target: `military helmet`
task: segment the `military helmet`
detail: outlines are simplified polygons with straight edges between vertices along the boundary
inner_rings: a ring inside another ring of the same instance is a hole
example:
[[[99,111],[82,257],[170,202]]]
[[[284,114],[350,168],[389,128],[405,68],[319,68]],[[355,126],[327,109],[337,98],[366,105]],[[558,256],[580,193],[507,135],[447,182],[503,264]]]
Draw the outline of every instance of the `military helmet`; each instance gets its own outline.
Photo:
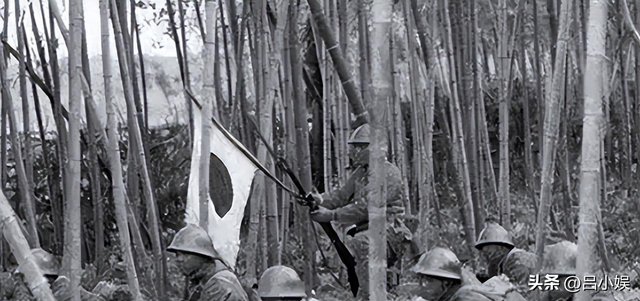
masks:
[[[175,235],[171,244],[167,249],[169,252],[177,252],[177,251],[197,254],[214,259],[220,259],[218,252],[214,249],[213,243],[207,232],[199,226],[194,224],[188,224]]]
[[[369,124],[363,124],[354,130],[350,137],[348,141],[348,144],[369,144],[370,142],[370,128]]]
[[[32,257],[36,265],[37,265],[44,276],[58,276],[60,267],[60,263],[55,257],[54,255],[46,251],[41,248],[35,248],[31,250]],[[18,268],[17,272],[20,272]]]
[[[506,247],[513,248],[514,246],[510,234],[503,227],[496,223],[490,221],[486,226],[481,232],[475,245],[476,249],[480,249],[485,246],[494,244],[508,246]]]
[[[261,298],[306,298],[307,296],[305,292],[305,285],[296,272],[291,268],[284,266],[273,266],[264,271],[258,283],[258,293]]]
[[[568,241],[563,241],[555,244],[545,247],[545,253],[541,273],[544,274],[569,275],[576,275],[576,261],[578,249],[576,244]]]
[[[436,247],[427,253],[423,254],[416,265],[410,270],[416,273],[423,275],[441,278],[457,280],[461,280],[461,264],[457,257],[453,252],[446,248]]]

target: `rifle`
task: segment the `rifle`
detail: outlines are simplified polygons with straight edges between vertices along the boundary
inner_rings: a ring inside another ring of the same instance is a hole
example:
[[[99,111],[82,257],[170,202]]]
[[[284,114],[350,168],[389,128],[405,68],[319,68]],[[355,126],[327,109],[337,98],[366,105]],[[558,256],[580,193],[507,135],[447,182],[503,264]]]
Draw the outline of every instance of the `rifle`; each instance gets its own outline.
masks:
[[[318,206],[310,193],[306,192],[303,186],[284,158],[277,157],[274,152],[259,131],[256,132],[271,155],[278,160],[277,166],[281,168],[289,177],[298,189],[297,193],[285,185],[273,175],[242,145],[229,133],[222,126],[215,118],[211,118],[214,125],[259,169],[279,186],[296,198],[300,200],[298,203],[309,207],[311,211],[317,210]],[[348,279],[352,293],[356,296],[359,289],[359,281],[355,269],[356,262],[353,256],[344,244],[340,239],[337,233],[330,223],[319,223],[333,244],[341,260],[347,269]],[[199,109],[203,107],[187,87],[185,91]]]
[[[353,256],[349,251],[341,240],[336,232],[333,228],[330,222],[319,223],[333,244],[341,260],[347,269],[348,280],[350,284],[351,290],[355,298],[359,289],[359,281],[355,269],[356,262]],[[310,208],[310,212],[318,209],[318,205],[310,193],[305,193],[304,188],[296,176],[282,157],[278,161],[278,165],[285,171],[299,191],[301,195],[305,195],[304,199],[302,199],[300,203]]]

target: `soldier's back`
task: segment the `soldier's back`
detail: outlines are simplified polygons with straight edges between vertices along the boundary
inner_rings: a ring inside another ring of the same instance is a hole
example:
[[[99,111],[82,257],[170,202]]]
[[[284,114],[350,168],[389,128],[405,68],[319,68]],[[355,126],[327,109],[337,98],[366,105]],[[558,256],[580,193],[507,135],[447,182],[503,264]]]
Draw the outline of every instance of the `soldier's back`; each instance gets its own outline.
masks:
[[[533,273],[537,259],[537,256],[533,253],[520,249],[514,249],[509,252],[504,261],[502,267],[502,271],[513,283],[521,285],[526,283],[529,279],[529,275],[533,274]]]
[[[242,286],[236,276],[230,270],[221,270],[213,275],[204,285],[201,295],[197,300],[209,300],[232,301],[248,301],[248,297]]]

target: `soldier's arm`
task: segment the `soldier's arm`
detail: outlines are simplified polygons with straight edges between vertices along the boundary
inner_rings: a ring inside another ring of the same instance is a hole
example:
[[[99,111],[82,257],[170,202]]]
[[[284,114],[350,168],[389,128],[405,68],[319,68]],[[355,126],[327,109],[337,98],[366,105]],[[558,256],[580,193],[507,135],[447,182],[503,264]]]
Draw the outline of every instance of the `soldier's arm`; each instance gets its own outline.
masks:
[[[354,202],[348,205],[334,210],[335,216],[335,221],[342,223],[349,223],[358,224],[364,222],[368,220],[368,212],[367,203],[359,198],[355,199],[354,198]]]
[[[359,168],[348,178],[346,184],[330,192],[326,192],[322,194],[323,201],[321,205],[326,208],[331,209],[335,209],[347,205],[355,192],[355,186],[356,180],[363,175],[363,169]]]
[[[517,252],[513,252],[508,255],[503,265],[503,271],[511,281],[517,284],[522,284],[526,283],[530,274],[532,274],[534,269],[537,258],[535,254],[522,251]]]
[[[227,301],[248,301],[248,297],[246,293],[238,281],[234,281],[227,276],[220,275],[216,275],[217,277],[212,278],[204,287],[199,300],[204,301],[214,300]]]

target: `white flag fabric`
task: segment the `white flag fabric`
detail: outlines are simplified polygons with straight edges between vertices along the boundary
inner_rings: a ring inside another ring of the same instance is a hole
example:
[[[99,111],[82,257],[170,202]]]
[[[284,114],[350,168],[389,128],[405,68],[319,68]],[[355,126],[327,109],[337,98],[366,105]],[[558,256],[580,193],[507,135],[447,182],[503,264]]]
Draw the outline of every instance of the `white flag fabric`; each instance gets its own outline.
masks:
[[[208,120],[211,124],[210,151],[211,151],[210,168],[208,223],[207,231],[212,239],[215,249],[231,268],[235,269],[236,261],[240,243],[240,228],[248,198],[250,194],[251,186],[257,168],[231,140],[240,145],[233,137],[227,138],[223,132],[225,130],[217,127],[212,121]],[[199,205],[199,175],[202,139],[202,118],[200,110],[195,105],[193,109],[194,121],[194,141],[192,155],[185,216],[185,222],[199,224]]]

